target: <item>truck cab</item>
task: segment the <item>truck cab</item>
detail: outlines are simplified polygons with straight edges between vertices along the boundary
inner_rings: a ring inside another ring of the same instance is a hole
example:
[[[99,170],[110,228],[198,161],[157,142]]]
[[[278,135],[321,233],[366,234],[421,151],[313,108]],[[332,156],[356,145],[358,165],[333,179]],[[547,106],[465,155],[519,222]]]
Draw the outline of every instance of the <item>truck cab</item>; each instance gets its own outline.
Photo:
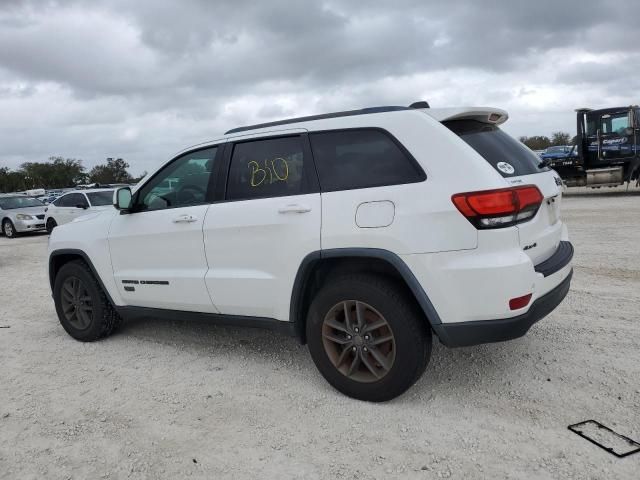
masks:
[[[637,105],[594,110],[585,108],[576,110],[577,116],[577,138],[575,148],[576,155],[559,162],[550,164],[560,175],[567,186],[589,186],[593,187],[614,186],[640,179],[640,109]]]

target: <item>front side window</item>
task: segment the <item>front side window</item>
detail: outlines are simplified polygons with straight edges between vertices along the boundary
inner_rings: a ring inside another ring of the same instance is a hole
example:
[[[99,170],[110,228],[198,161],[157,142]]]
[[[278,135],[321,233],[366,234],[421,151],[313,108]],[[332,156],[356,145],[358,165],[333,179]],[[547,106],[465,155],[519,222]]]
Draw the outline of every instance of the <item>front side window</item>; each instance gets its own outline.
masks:
[[[232,155],[227,188],[227,198],[231,200],[237,200],[294,195],[309,193],[308,179],[308,169],[312,168],[311,159],[305,158],[302,140],[301,136],[295,136],[251,141],[235,144]]]
[[[425,179],[424,173],[392,139],[388,134],[380,130],[370,129],[355,129],[350,130],[319,132],[310,134],[311,145],[317,168],[322,191],[333,191],[420,182]]]
[[[72,207],[89,207],[88,203],[85,197],[82,193],[74,193],[67,195],[65,206]]]
[[[158,210],[183,207],[204,204],[206,200],[209,182],[216,163],[217,146],[189,153],[175,160],[158,173],[146,184],[139,190],[135,209],[139,211]]]
[[[87,196],[91,205],[94,206],[105,206],[113,204],[113,191],[101,191],[99,192],[91,192],[87,193]]]
[[[629,128],[628,116],[628,112],[623,112],[607,115],[602,115],[602,130],[603,134],[612,134],[625,135],[626,128]]]

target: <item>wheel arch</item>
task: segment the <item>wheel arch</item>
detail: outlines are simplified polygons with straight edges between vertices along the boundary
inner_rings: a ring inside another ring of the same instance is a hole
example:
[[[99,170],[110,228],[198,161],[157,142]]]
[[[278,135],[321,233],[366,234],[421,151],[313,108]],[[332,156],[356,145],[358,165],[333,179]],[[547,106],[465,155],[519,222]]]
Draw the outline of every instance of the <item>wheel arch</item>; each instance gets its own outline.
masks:
[[[81,260],[85,262],[94,276],[110,302],[113,306],[115,304],[108,290],[105,286],[91,261],[88,256],[84,251],[77,249],[61,249],[50,252],[48,268],[49,279],[51,290],[53,291],[56,276],[60,269],[66,264],[72,261]]]
[[[404,261],[397,255],[387,250],[372,248],[338,248],[313,252],[307,255],[302,261],[295,278],[292,294],[290,309],[290,319],[294,324],[294,330],[297,337],[302,343],[306,343],[306,322],[308,309],[313,298],[313,294],[327,278],[337,275],[358,272],[375,273],[394,278],[400,281],[422,310],[427,320],[432,327],[440,325],[441,321],[435,308],[423,288]]]

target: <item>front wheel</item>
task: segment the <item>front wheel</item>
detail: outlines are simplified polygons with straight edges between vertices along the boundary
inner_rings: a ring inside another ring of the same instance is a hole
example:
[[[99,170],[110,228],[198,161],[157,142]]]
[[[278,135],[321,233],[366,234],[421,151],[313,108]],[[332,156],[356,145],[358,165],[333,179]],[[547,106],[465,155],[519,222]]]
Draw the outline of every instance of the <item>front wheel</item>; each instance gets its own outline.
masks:
[[[53,229],[57,226],[57,222],[53,218],[49,218],[46,223],[46,231],[50,234],[52,233]]]
[[[426,319],[411,297],[389,280],[371,275],[354,275],[340,278],[327,283],[318,293],[311,304],[307,322],[307,340],[312,359],[323,376],[334,388],[351,397],[363,400],[377,402],[390,400],[400,395],[415,383],[424,371],[430,358],[432,341],[431,332]]]
[[[16,237],[17,233],[13,224],[9,219],[7,219],[3,222],[2,226],[3,232],[6,237],[11,239]]]
[[[56,276],[53,290],[53,294],[56,310],[61,324],[67,333],[74,338],[81,341],[93,341],[110,335],[119,324],[120,318],[108,299],[105,293],[91,271],[85,263],[79,260],[70,262],[62,266]]]

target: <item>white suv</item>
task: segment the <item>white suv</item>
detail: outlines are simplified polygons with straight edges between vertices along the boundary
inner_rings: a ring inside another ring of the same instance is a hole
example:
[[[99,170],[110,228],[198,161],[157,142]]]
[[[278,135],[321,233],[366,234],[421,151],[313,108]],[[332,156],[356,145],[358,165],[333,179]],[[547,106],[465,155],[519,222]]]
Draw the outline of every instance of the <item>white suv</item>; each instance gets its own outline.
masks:
[[[86,191],[71,191],[64,194],[48,205],[45,211],[45,223],[47,231],[51,233],[56,226],[68,223],[81,216],[94,212],[104,210],[113,210],[113,195],[114,189],[94,189]]]
[[[110,334],[122,318],[140,317],[204,318],[228,324],[263,327],[287,331],[307,343],[313,359],[323,376],[339,391],[361,400],[384,401],[400,395],[419,378],[429,361],[433,334],[446,346],[465,346],[518,338],[562,301],[569,289],[573,250],[560,217],[561,179],[531,151],[497,127],[507,119],[506,111],[490,108],[431,109],[421,102],[410,107],[383,107],[313,116],[233,129],[219,139],[184,151],[158,169],[133,190],[120,188],[113,197],[117,209],[89,215],[54,230],[49,244],[49,274],[58,316],[64,329],[77,340],[92,341]]]

